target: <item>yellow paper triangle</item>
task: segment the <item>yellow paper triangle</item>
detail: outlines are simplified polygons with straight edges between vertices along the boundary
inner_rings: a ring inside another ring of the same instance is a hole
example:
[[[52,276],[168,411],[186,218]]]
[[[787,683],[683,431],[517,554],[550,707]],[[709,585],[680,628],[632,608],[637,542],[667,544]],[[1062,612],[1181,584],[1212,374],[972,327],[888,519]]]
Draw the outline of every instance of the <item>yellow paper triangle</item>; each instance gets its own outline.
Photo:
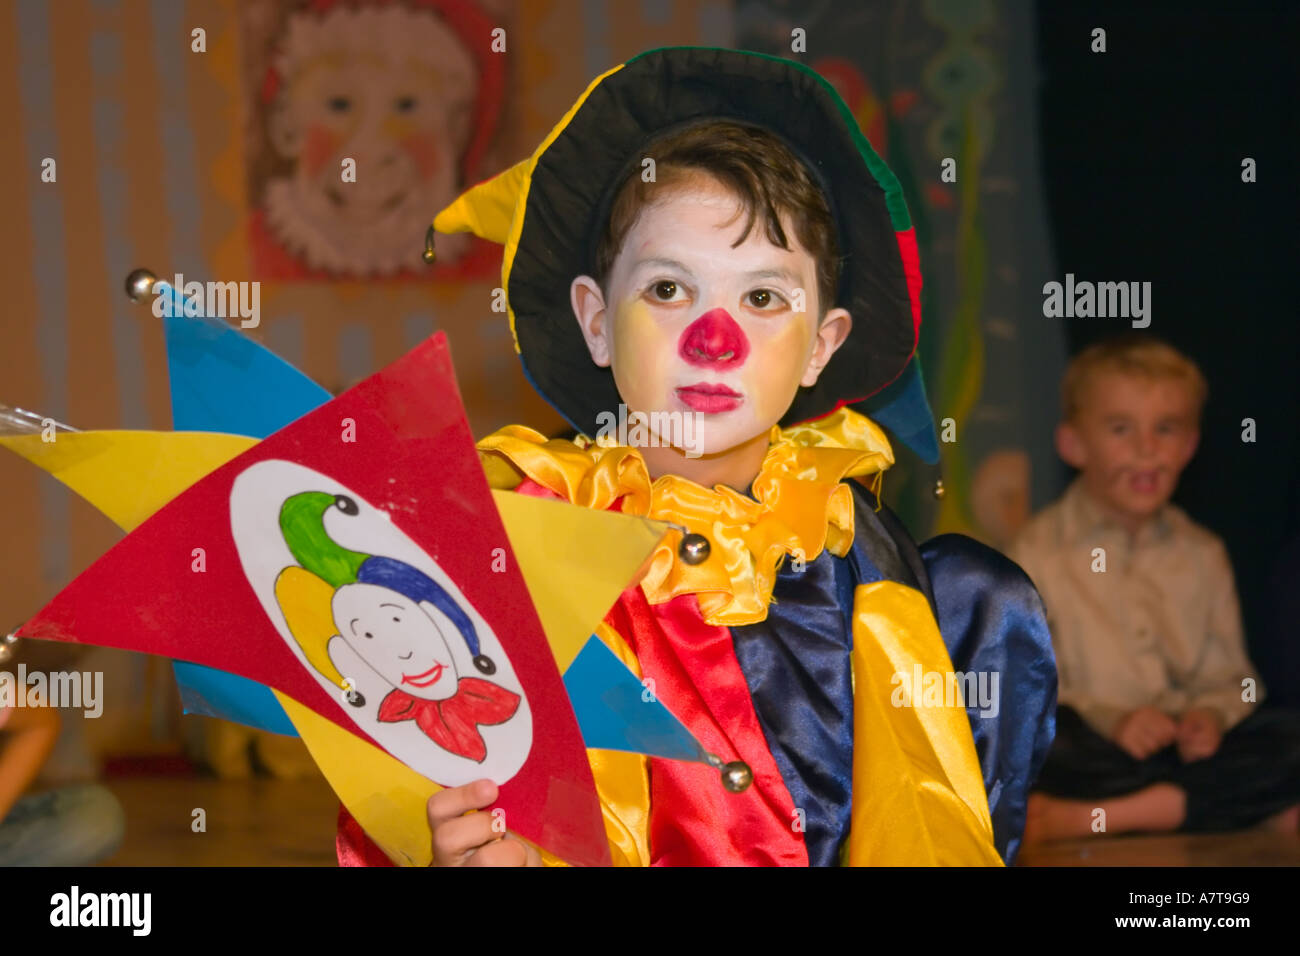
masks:
[[[258,439],[218,433],[108,430],[104,431],[58,432],[55,441],[44,442],[39,434],[0,436],[0,444],[58,479],[125,530],[130,531],[199,480],[256,444]]]
[[[596,511],[563,502],[496,490],[493,494],[513,550],[556,659],[557,666],[562,674],[592,635],[594,629],[625,588],[640,577],[639,573],[668,528],[666,523],[628,516],[618,512]]]
[[[273,691],[320,769],[340,800],[369,836],[393,862],[399,865],[428,866],[432,859],[431,836],[426,813],[427,800],[442,788],[380,749],[359,738],[278,691]]]

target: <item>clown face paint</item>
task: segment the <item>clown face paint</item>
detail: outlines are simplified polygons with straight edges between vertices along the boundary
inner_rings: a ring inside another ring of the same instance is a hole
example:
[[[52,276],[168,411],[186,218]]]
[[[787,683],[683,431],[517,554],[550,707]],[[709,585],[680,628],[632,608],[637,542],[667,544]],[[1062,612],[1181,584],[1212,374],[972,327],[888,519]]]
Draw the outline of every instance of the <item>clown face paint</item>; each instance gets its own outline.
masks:
[[[800,384],[815,384],[816,371],[811,369],[817,340],[816,263],[798,243],[788,222],[784,227],[793,249],[785,250],[770,243],[758,218],[745,241],[732,249],[745,221],[738,201],[718,182],[704,176],[670,191],[658,202],[642,210],[611,270],[606,310],[614,317],[603,330],[617,387],[629,410],[652,416],[663,412],[697,415],[698,450],[707,456],[722,453],[767,432],[786,413]]]
[[[391,754],[438,784],[453,786],[486,776],[503,784],[523,766],[532,744],[531,713],[520,683],[496,635],[434,559],[415,545],[386,515],[330,477],[294,463],[275,460],[255,463],[235,479],[230,495],[231,528],[245,575],[272,623],[301,664],[338,703],[339,710]]]

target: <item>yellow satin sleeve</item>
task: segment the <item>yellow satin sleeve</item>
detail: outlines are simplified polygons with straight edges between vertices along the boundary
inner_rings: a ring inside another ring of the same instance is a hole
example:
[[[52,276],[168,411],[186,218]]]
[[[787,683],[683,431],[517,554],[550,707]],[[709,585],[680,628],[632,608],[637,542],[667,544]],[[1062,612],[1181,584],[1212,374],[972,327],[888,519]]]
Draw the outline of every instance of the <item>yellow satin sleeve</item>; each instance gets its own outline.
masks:
[[[844,861],[850,865],[891,866],[1003,866],[994,845],[991,818],[968,717],[959,695],[952,705],[928,703],[913,685],[918,664],[922,675],[937,674],[946,685],[954,669],[927,600],[920,592],[892,581],[859,585],[855,594],[853,626],[854,726],[853,808]]]
[[[599,749],[588,749],[587,754],[592,770],[614,866],[647,866],[650,860],[648,833],[650,796],[647,758],[641,754]],[[637,676],[641,676],[639,663],[624,639],[612,628],[602,621],[595,632]],[[543,850],[541,854],[545,866],[567,866],[563,860]]]

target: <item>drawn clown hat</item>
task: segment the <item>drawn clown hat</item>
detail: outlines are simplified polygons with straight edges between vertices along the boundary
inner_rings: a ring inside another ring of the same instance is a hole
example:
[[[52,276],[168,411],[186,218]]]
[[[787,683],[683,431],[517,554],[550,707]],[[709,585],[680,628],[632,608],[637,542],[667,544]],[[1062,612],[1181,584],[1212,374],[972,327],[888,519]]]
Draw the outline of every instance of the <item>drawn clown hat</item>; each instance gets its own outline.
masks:
[[[327,600],[339,588],[352,584],[368,584],[391,589],[417,605],[426,602],[434,606],[454,624],[470,651],[475,667],[486,676],[496,672],[496,664],[484,654],[474,624],[456,601],[440,584],[418,569],[397,559],[349,550],[332,539],[324,527],[324,516],[329,509],[336,508],[344,515],[355,516],[360,512],[353,498],[321,492],[302,492],[287,498],[280,511],[280,530],[292,555],[303,570],[324,583],[313,586],[317,596],[313,613],[286,615],[292,632],[315,668],[341,687],[345,686],[324,649],[336,631]],[[288,568],[277,583],[277,598],[281,598],[286,576],[298,569]],[[300,608],[304,601],[281,602]],[[294,578],[288,578],[290,588]]]
[[[531,156],[468,191],[434,218],[433,229],[446,234],[467,231],[504,245],[503,277],[510,327],[527,379],[572,426],[591,435],[597,431],[597,414],[617,407],[620,400],[611,369],[593,364],[569,304],[572,278],[594,272],[595,250],[617,190],[638,167],[652,141],[667,131],[719,119],[763,128],[778,136],[805,166],[826,197],[834,219],[843,266],[836,305],[848,309],[854,321],[851,333],[812,387],[801,387],[783,421],[787,425],[824,416],[841,406],[859,403],[897,382],[878,418],[929,461],[937,458],[933,421],[916,366],[909,370],[919,335],[921,278],[914,231],[898,181],[867,140],[844,102],[825,78],[799,62],[727,49],[676,47],[647,51],[597,77]]]

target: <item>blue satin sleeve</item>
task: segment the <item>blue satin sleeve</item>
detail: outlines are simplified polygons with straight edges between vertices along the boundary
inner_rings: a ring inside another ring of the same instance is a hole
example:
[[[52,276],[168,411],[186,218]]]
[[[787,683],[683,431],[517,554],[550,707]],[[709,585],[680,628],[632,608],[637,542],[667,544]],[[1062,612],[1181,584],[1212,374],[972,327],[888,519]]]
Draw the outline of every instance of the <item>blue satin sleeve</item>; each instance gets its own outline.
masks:
[[[1008,864],[1014,861],[1023,833],[1028,795],[1054,738],[1057,676],[1054,654],[1041,600],[1029,577],[1014,563],[996,551],[964,535],[950,534],[934,537],[919,547],[931,589],[940,628],[956,672],[984,675],[991,692],[996,674],[996,693],[990,693],[987,707],[968,701],[968,711],[988,797],[997,849]]]

